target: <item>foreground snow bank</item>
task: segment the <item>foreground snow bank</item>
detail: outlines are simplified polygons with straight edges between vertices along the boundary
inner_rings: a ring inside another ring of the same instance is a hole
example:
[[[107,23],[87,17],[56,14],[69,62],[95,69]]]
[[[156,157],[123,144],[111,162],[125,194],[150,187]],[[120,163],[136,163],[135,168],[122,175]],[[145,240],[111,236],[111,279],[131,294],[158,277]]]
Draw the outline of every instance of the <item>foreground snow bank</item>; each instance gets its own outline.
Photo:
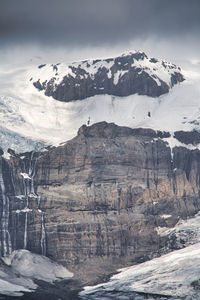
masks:
[[[12,270],[25,277],[28,277],[34,279],[43,280],[47,282],[52,282],[56,280],[63,279],[68,279],[72,277],[73,277],[73,273],[69,271],[63,266],[55,262],[44,256],[39,255],[35,254],[32,253],[27,250],[15,250],[17,251],[13,251],[11,255],[3,259],[6,264],[12,267]]]
[[[16,250],[10,255],[2,259],[6,265],[2,264],[0,272],[0,294],[12,296],[19,296],[23,295],[23,292],[31,292],[35,290],[38,286],[34,282],[35,279],[40,280],[47,282],[52,283],[57,280],[66,280],[72,278],[73,274],[64,267],[46,257],[32,253],[27,250]]]
[[[200,278],[200,243],[188,247],[168,254],[144,263],[119,270],[118,274],[111,277],[110,281],[107,283],[101,284],[91,287],[86,287],[79,295],[84,299],[96,299],[95,294],[99,296],[101,292],[105,295],[105,292],[109,293],[116,292],[128,292],[132,291],[151,294],[156,294],[177,297],[190,297],[187,299],[199,299],[197,296],[198,290],[194,288]]]
[[[15,296],[23,296],[23,293],[26,292],[31,292],[38,287],[37,286],[36,284],[35,284],[30,280],[25,279],[16,277],[14,276],[10,277],[5,273],[1,271],[0,274],[0,295]]]

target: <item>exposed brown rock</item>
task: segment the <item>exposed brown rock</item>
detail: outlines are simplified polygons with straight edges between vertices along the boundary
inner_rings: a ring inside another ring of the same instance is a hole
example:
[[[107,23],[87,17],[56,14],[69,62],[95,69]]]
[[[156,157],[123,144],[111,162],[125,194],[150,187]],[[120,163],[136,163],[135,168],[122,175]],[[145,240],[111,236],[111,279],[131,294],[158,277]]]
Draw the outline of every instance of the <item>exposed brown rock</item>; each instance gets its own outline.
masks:
[[[12,156],[5,170],[4,177],[7,183],[10,200],[10,230],[13,248],[23,248],[24,242],[24,235],[25,213],[16,214],[16,210],[24,208],[27,197],[20,199],[15,197],[25,193],[21,173],[25,165],[26,171],[31,160],[35,163],[34,190],[36,195],[29,193],[29,206],[28,218],[27,249],[38,253],[42,253],[42,213],[44,218],[46,246],[46,255],[62,263],[75,272],[76,276],[85,282],[92,281],[121,267],[148,259],[155,255],[167,244],[157,233],[156,227],[174,226],[179,219],[194,215],[200,208],[199,194],[200,172],[200,151],[187,149],[182,147],[174,148],[172,159],[170,146],[159,137],[167,137],[169,133],[162,133],[147,129],[132,129],[102,122],[88,127],[82,126],[75,138],[63,145],[39,154],[26,153],[20,156]],[[9,184],[11,173],[13,177],[13,184]],[[13,189],[15,185],[15,196]]]

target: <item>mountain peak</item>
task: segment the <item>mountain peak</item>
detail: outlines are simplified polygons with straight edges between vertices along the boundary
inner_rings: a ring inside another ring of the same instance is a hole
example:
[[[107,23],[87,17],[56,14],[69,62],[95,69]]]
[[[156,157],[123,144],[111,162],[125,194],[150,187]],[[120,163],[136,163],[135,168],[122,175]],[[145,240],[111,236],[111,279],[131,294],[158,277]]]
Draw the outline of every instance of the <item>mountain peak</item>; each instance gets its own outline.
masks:
[[[152,97],[158,97],[163,94],[168,93],[170,89],[176,84],[183,81],[184,77],[181,73],[181,69],[174,64],[159,60],[155,58],[149,58],[143,51],[131,51],[116,57],[104,59],[86,60],[78,62],[75,62],[69,65],[63,63],[59,63],[54,65],[40,65],[37,70],[33,70],[30,81],[39,90],[44,91],[45,95],[50,96],[57,100],[68,102],[71,101],[84,99],[95,95],[106,94],[123,97],[135,94],[144,95]]]

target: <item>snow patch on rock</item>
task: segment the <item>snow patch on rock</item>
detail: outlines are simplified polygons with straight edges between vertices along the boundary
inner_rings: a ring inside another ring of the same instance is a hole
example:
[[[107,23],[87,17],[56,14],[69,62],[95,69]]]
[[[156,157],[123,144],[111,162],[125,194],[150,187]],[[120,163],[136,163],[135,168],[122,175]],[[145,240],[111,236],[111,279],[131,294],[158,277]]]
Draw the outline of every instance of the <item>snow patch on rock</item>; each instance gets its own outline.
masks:
[[[9,266],[11,266],[13,271],[25,277],[41,280],[48,282],[53,282],[57,280],[66,279],[72,278],[74,274],[69,271],[63,266],[55,262],[44,256],[38,255],[31,252],[27,250],[17,250],[13,251],[11,255],[3,258],[4,262]]]

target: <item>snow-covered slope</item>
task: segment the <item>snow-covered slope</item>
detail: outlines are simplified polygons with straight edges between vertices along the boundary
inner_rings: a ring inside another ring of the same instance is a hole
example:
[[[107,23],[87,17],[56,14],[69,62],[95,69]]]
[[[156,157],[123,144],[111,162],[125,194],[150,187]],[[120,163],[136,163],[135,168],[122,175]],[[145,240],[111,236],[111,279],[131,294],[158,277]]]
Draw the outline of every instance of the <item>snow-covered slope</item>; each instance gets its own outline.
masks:
[[[82,124],[86,124],[90,116],[90,124],[102,121],[113,122],[117,124],[132,127],[144,127],[168,131],[200,129],[200,101],[200,87],[199,83],[200,77],[200,67],[191,64],[189,68],[183,73],[186,80],[179,85],[174,86],[168,94],[163,95],[158,98],[153,98],[136,94],[125,97],[120,97],[109,95],[98,95],[79,101],[67,103],[56,101],[51,97],[46,96],[35,88],[30,81],[30,72],[33,68],[29,66],[12,70],[6,70],[0,69],[0,96],[1,144],[5,150],[10,147],[22,152],[26,150],[30,150],[38,145],[38,141],[48,144],[52,144],[56,145],[69,139],[75,136],[78,129]],[[151,116],[147,116],[149,111]]]
[[[156,299],[152,297],[157,294],[158,299],[168,299],[162,297],[168,296],[178,300],[182,299],[189,300],[200,299],[200,294],[199,290],[200,284],[200,230],[199,226],[200,222],[200,212],[193,217],[186,220],[181,220],[172,228],[158,227],[157,231],[160,236],[168,236],[168,243],[172,242],[174,249],[181,249],[151,260],[147,262],[118,270],[118,274],[114,275],[107,283],[99,284],[95,286],[87,287],[80,294],[82,299],[101,299],[105,296],[105,299],[120,299],[120,295],[124,295],[124,299],[132,299],[131,296],[134,292],[142,294],[138,298],[136,297],[133,299],[145,299],[147,293],[149,295],[147,299]],[[169,218],[171,215],[163,215],[163,218]]]
[[[2,258],[6,265],[1,264],[0,279],[0,295],[17,296],[22,296],[26,292],[32,292],[39,286],[34,283],[34,279],[41,280],[47,282],[52,283],[57,280],[63,280],[70,279],[74,275],[62,266],[46,257],[32,253],[27,250],[16,250],[9,256]]]
[[[124,292],[126,296],[126,292],[136,292],[164,296],[171,296],[175,299],[199,299],[200,295],[199,289],[200,269],[200,243],[196,244],[183,249],[172,252],[168,254],[144,263],[123,269],[121,269],[117,275],[112,276],[109,282],[92,287],[86,287],[84,291],[80,294],[83,299],[119,299],[120,292]],[[112,297],[113,292],[115,298]]]
[[[22,276],[34,279],[43,280],[47,282],[53,282],[57,280],[64,279],[70,279],[74,275],[64,267],[44,256],[35,254],[27,250],[21,249],[23,250],[17,250],[12,252],[10,256],[4,257],[3,259],[6,264],[11,267],[14,272]]]

